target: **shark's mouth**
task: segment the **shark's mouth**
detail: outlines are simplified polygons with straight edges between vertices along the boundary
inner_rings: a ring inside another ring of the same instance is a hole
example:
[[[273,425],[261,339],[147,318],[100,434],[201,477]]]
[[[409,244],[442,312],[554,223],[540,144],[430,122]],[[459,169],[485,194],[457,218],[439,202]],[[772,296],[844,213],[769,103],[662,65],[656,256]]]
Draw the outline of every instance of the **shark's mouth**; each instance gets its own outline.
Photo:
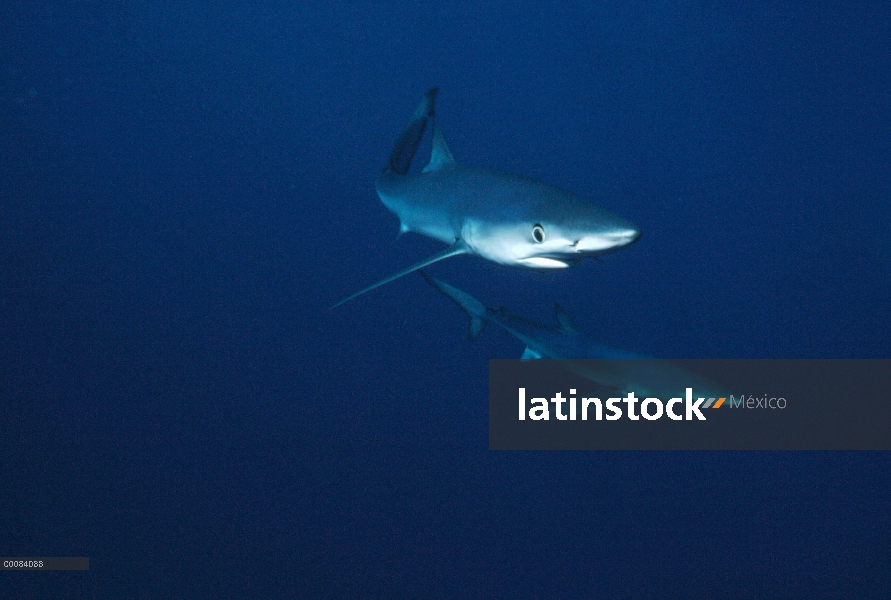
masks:
[[[523,265],[531,268],[548,269],[566,268],[576,261],[542,256],[537,256],[520,259],[518,262]]]
[[[528,268],[545,269],[559,269],[569,267],[581,262],[587,258],[609,254],[637,241],[641,235],[635,229],[630,231],[599,239],[594,237],[577,241],[564,252],[556,250],[549,254],[543,254],[517,259],[517,263]]]

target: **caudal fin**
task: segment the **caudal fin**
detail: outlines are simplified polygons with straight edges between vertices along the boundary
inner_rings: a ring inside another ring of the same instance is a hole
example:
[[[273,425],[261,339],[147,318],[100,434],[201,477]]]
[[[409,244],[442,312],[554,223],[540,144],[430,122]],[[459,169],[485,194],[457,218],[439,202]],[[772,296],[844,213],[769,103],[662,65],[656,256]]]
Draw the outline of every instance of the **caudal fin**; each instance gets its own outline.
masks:
[[[388,169],[403,176],[407,173],[425,131],[428,117],[434,117],[435,98],[439,89],[435,87],[428,90],[417,107],[409,123],[402,132],[394,145],[388,165]]]
[[[470,332],[469,336],[471,340],[476,338],[484,328],[488,321],[487,310],[485,306],[478,300],[469,294],[461,290],[434,278],[423,271],[424,270],[417,271],[424,277],[426,281],[454,302],[466,312],[470,318]]]

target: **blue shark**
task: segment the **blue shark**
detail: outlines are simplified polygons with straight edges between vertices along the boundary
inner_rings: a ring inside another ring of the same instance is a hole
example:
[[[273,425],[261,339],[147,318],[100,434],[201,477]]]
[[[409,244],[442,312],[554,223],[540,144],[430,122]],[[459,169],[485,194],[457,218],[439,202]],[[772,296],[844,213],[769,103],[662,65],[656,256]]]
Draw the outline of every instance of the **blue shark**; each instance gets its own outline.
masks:
[[[703,408],[709,408],[716,399],[729,396],[720,392],[722,386],[671,362],[599,343],[580,331],[572,318],[559,304],[554,304],[558,327],[551,327],[513,313],[505,308],[490,309],[470,294],[437,279],[422,271],[418,271],[427,282],[460,307],[470,317],[470,339],[475,339],[489,322],[493,322],[524,344],[525,349],[521,358],[525,360],[544,359],[561,359],[565,368],[603,387],[612,389],[622,394],[633,392],[642,398],[651,397],[667,398],[684,394],[685,388],[692,387],[698,395],[710,400]],[[595,363],[579,359],[605,359]]]
[[[416,270],[450,257],[464,254],[475,255],[502,265],[535,269],[560,269],[576,264],[585,258],[602,255],[630,245],[641,236],[638,228],[625,219],[583,198],[544,182],[491,168],[462,165],[456,163],[434,118],[434,110],[437,88],[432,88],[425,95],[395,144],[388,162],[376,180],[376,190],[383,204],[400,219],[400,233],[413,232],[438,240],[449,245],[440,252],[360,290],[337,303],[332,308]],[[431,158],[421,173],[409,173],[410,166],[426,128],[428,120],[433,120]]]

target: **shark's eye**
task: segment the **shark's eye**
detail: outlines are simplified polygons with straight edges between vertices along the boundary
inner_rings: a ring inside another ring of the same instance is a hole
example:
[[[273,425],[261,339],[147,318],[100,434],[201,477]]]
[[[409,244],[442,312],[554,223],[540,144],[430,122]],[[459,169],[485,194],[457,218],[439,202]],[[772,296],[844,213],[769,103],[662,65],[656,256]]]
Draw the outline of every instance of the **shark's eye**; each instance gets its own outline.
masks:
[[[544,242],[545,238],[545,234],[544,229],[540,224],[535,224],[532,229],[532,236],[535,242],[540,243]]]

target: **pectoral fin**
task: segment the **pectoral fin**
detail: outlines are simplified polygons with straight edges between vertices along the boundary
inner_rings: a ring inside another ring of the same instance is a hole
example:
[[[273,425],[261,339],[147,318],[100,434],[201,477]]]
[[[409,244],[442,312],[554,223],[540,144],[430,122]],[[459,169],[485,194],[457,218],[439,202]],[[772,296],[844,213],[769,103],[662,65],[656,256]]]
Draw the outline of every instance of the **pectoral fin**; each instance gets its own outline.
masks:
[[[454,302],[466,312],[470,319],[470,330],[469,337],[472,341],[482,332],[488,320],[487,311],[486,307],[474,297],[467,293],[432,277],[422,270],[418,271],[425,279],[429,283]]]
[[[434,263],[453,256],[464,254],[468,252],[466,245],[460,240],[452,245],[440,252],[392,275],[377,282],[345,298],[329,308],[329,310],[333,309],[365,293],[410,273]]]
[[[561,331],[568,334],[578,334],[579,331],[572,317],[560,305],[555,303],[555,312]]]

